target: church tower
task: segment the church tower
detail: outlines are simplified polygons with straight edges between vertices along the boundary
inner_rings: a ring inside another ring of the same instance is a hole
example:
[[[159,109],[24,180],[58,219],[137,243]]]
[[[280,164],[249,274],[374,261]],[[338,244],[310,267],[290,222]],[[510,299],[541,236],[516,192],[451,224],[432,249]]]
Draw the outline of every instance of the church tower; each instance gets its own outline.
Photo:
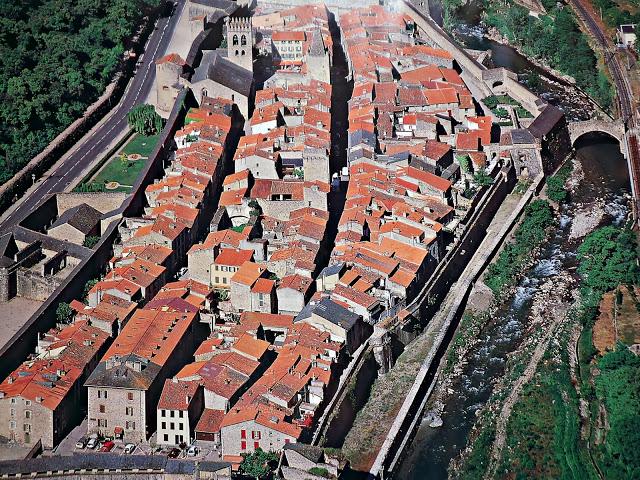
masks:
[[[226,17],[226,23],[227,51],[229,60],[238,65],[253,73],[253,39],[252,22],[250,17],[242,18],[236,18]]]

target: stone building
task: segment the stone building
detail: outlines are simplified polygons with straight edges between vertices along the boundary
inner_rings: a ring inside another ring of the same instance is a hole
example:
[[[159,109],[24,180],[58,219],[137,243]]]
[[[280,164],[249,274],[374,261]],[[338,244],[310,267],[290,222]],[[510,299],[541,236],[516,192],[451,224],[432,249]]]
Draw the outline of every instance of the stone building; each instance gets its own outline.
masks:
[[[349,352],[352,353],[359,347],[372,332],[372,327],[368,324],[364,322],[361,316],[349,310],[328,298],[325,298],[318,302],[310,302],[295,318],[295,323],[303,322],[312,326],[321,331],[329,332],[331,336],[331,340],[340,342],[345,344]]]
[[[157,433],[156,440],[159,445],[179,445],[183,443],[190,444],[195,437],[195,426],[204,408],[204,398],[202,385],[195,381],[179,381],[175,378],[166,380],[157,408]]]
[[[185,60],[177,54],[171,53],[161,58],[156,61],[156,108],[161,112],[168,114],[172,109],[176,99],[182,87],[182,76],[184,72],[186,64]]]
[[[84,385],[88,388],[88,432],[119,437],[125,441],[137,443],[145,441],[156,428],[157,405],[165,380],[177,371],[180,366],[190,358],[194,350],[194,329],[200,317],[196,308],[182,313],[161,310],[141,309],[134,314]]]
[[[285,445],[296,442],[302,433],[301,427],[285,421],[285,416],[282,411],[265,406],[260,409],[253,406],[247,406],[242,408],[233,409],[226,414],[221,425],[221,437],[223,454],[230,457],[239,456],[244,453],[250,453],[260,448],[266,451],[280,451]]]
[[[250,17],[240,18],[227,17],[225,20],[227,44],[227,58],[233,63],[245,69],[253,74],[253,35],[252,22]]]
[[[39,338],[35,358],[26,361],[10,374],[0,385],[0,437],[22,444],[31,445],[40,440],[43,447],[49,449],[56,446],[82,418],[82,406],[86,400],[86,392],[82,387],[83,382],[106,348],[109,337],[107,333],[84,322],[77,322],[60,329],[53,329]]]
[[[251,71],[227,58],[223,57],[218,51],[206,50],[203,54],[200,64],[195,70],[190,82],[195,96],[200,104],[205,97],[219,97],[231,100],[237,105],[240,112],[245,120],[249,118],[249,110],[250,100],[253,90],[253,75]],[[246,57],[251,53],[245,53]],[[250,52],[251,48],[246,50]]]

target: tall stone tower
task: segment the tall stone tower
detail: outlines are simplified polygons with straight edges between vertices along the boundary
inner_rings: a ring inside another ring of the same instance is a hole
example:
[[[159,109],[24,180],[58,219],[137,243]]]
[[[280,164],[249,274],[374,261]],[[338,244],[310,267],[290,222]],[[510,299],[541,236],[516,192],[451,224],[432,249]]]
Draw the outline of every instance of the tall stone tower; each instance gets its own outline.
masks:
[[[235,18],[227,17],[226,21],[228,61],[229,60],[253,73],[253,39],[252,22],[250,17],[242,18]]]

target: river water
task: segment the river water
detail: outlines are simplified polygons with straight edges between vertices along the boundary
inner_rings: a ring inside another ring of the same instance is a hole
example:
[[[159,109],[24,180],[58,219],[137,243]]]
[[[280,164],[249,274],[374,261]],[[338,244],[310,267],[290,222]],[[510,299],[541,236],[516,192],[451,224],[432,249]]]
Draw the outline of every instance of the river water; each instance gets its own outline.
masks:
[[[536,65],[513,48],[485,37],[486,30],[481,20],[483,9],[481,0],[469,0],[469,2],[459,9],[456,14],[452,33],[458,42],[468,49],[482,51],[490,50],[491,54],[487,67],[503,67],[517,74],[520,81],[526,84],[531,75],[536,75],[540,81],[528,87],[545,100],[563,110],[569,120],[587,120],[593,111],[593,105],[568,84],[564,79],[559,78]],[[443,13],[441,0],[429,0],[429,11],[432,18],[441,26],[443,25]]]
[[[572,194],[570,203],[561,209],[559,223],[535,264],[527,272],[518,285],[516,294],[504,304],[483,331],[479,342],[471,351],[461,376],[455,379],[451,387],[454,393],[447,399],[442,417],[443,425],[439,428],[431,428],[425,421],[421,424],[402,462],[397,470],[395,477],[402,480],[446,479],[449,462],[465,447],[468,435],[476,417],[476,411],[482,407],[489,398],[495,382],[503,375],[507,354],[518,347],[526,331],[532,296],[545,277],[556,274],[560,269],[572,270],[575,265],[575,251],[581,239],[571,238],[572,223],[589,211],[601,209],[600,224],[619,224],[625,221],[630,190],[627,166],[616,141],[599,135],[592,135],[581,140],[576,149],[575,170],[584,172],[583,177]]]

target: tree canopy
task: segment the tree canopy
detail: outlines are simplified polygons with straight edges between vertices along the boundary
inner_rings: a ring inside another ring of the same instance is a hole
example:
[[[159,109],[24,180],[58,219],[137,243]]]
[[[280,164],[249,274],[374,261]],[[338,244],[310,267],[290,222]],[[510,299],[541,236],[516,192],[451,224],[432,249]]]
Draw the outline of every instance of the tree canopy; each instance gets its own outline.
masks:
[[[128,45],[129,39],[149,7],[158,4],[160,0],[80,0],[71,2],[63,0],[35,0],[37,1],[0,2],[0,96],[3,100],[0,104],[0,184],[5,182],[72,122],[81,116],[87,107],[99,97],[111,79]]]
[[[73,311],[68,303],[62,302],[57,305],[56,311],[56,320],[61,323],[69,323],[73,316]]]
[[[640,283],[640,270],[637,264],[638,254],[638,247],[635,233],[627,228],[621,228],[613,226],[605,226],[588,235],[578,249],[578,257],[579,263],[578,272],[583,278],[582,284],[593,292],[603,293],[624,284],[632,285]]]
[[[163,125],[163,120],[156,112],[154,106],[147,104],[143,104],[133,107],[127,116],[129,126],[137,133],[148,136],[157,134],[161,132]]]
[[[273,452],[267,452],[258,447],[254,452],[247,454],[243,454],[243,459],[240,465],[240,471],[244,474],[258,479],[267,477],[272,472],[272,464],[278,460],[278,455]]]
[[[619,344],[616,350],[606,354],[597,362],[601,374],[596,377],[596,389],[599,398],[603,399],[607,412],[607,417],[610,428],[606,435],[606,441],[602,447],[602,457],[600,465],[607,479],[615,479],[638,478],[640,474],[640,358],[629,351],[626,346]]]

